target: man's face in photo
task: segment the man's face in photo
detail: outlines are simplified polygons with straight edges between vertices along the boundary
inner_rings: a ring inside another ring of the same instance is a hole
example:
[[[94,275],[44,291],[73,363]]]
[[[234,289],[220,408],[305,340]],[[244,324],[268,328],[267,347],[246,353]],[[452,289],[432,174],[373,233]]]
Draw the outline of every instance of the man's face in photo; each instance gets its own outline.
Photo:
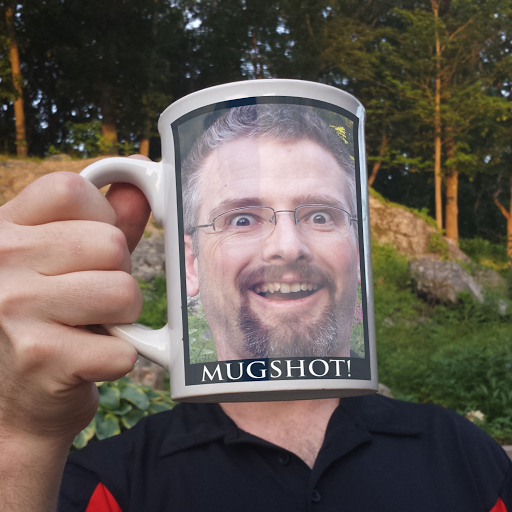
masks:
[[[193,252],[192,236],[186,235],[187,292],[191,297],[200,293],[206,317],[215,341],[219,360],[265,357],[349,356],[350,340],[359,279],[359,261],[355,228],[349,224],[344,231],[307,230],[296,224],[293,210],[302,205],[329,205],[350,211],[343,171],[332,154],[315,142],[305,139],[263,139],[239,138],[216,149],[202,163],[200,185],[203,199],[197,217],[200,225],[211,223],[214,217],[229,210],[250,206],[270,207],[279,212],[263,235],[254,237],[236,236],[229,228],[219,233],[210,228],[197,230],[197,255]],[[230,224],[249,225],[255,220],[243,212],[239,216],[237,210],[227,217]],[[314,213],[309,221],[321,224],[329,221],[329,213],[319,210],[319,216]]]

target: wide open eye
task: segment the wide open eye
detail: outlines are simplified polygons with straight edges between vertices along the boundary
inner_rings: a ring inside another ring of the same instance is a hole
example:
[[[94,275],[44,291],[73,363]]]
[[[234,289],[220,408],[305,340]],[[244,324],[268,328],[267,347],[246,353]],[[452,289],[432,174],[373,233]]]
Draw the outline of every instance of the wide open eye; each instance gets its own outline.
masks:
[[[243,213],[245,214],[233,215],[229,220],[229,226],[236,228],[248,228],[252,226],[255,226],[258,222],[254,215]]]
[[[331,223],[333,220],[331,213],[326,211],[318,211],[310,214],[307,219],[307,222],[318,225],[323,225]]]

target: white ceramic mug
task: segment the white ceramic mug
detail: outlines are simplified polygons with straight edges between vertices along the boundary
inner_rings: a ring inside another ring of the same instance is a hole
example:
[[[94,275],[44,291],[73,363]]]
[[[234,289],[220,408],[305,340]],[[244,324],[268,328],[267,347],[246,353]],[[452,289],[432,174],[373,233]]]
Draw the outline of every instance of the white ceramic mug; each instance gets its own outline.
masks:
[[[156,332],[133,325],[106,325],[110,333],[130,341],[140,353],[170,371],[172,399],[194,402],[288,400],[347,396],[376,392],[378,384],[376,364],[367,177],[364,142],[364,108],[354,96],[330,86],[295,80],[259,80],[226,84],[196,92],[173,103],[160,117],[159,127],[162,143],[162,161],[158,163],[124,158],[108,158],[94,163],[80,173],[98,187],[117,182],[133,183],[145,193],[156,221],[165,228],[168,324]]]

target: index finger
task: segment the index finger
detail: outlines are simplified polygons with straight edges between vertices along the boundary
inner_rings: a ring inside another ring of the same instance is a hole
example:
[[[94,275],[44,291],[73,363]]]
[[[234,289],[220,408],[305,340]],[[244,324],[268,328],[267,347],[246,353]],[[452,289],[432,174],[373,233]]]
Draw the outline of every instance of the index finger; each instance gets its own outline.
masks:
[[[116,213],[102,193],[91,183],[83,177],[71,172],[56,172],[44,176],[30,184],[15,198],[0,208],[0,214],[6,219],[14,224],[27,225],[37,225],[66,220],[86,220],[102,222],[115,225],[116,221]]]

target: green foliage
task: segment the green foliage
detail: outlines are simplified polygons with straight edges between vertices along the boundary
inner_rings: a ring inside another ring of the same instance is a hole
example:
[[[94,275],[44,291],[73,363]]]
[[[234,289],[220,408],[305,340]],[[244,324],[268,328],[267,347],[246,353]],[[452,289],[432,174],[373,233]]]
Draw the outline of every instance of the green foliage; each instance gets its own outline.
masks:
[[[506,244],[495,244],[487,240],[477,237],[470,239],[461,238],[459,241],[459,247],[476,263],[486,267],[492,268],[495,270],[506,270],[512,263],[512,261],[507,253]]]
[[[361,286],[358,286],[358,290],[355,310],[353,323],[351,333],[350,344],[350,348],[358,354],[364,357],[365,350],[364,349],[364,325],[363,318],[362,297],[362,293]]]
[[[427,402],[440,404],[465,414],[471,410],[481,410],[486,417],[479,425],[501,443],[512,443],[512,345],[512,315],[502,316],[498,310],[498,298],[487,297],[483,304],[475,303],[468,294],[461,294],[458,305],[428,304],[419,299],[412,291],[408,282],[407,261],[392,248],[372,242],[372,249],[374,272],[374,293],[379,380],[390,387],[396,398],[420,402]]]
[[[99,403],[98,411],[89,425],[77,435],[73,443],[75,449],[84,448],[91,440],[101,440],[118,434],[123,431],[131,428],[142,418],[148,415],[169,410],[175,405],[164,391],[157,391],[145,386],[138,385],[130,382],[129,378],[125,377],[117,381],[98,383]]]
[[[167,307],[166,284],[166,280],[164,276],[158,276],[148,283],[139,281],[139,285],[142,291],[143,299],[143,309],[139,319],[139,323],[155,329],[158,329],[164,326],[167,322]]]
[[[84,123],[78,123],[68,122],[64,125],[67,131],[67,136],[64,142],[59,149],[52,146],[52,151],[65,153],[75,157],[86,158],[90,158],[102,155],[108,152],[112,147],[112,143],[106,143],[102,134],[102,130],[101,121],[96,120]]]
[[[193,311],[190,307],[188,311],[189,343],[190,361],[191,364],[213,361],[217,361],[216,347],[208,324],[205,318],[202,306],[196,306]]]
[[[449,255],[447,242],[443,239],[442,235],[438,232],[430,232],[429,235],[429,239],[427,249],[430,252],[440,255],[441,259],[447,260]]]

